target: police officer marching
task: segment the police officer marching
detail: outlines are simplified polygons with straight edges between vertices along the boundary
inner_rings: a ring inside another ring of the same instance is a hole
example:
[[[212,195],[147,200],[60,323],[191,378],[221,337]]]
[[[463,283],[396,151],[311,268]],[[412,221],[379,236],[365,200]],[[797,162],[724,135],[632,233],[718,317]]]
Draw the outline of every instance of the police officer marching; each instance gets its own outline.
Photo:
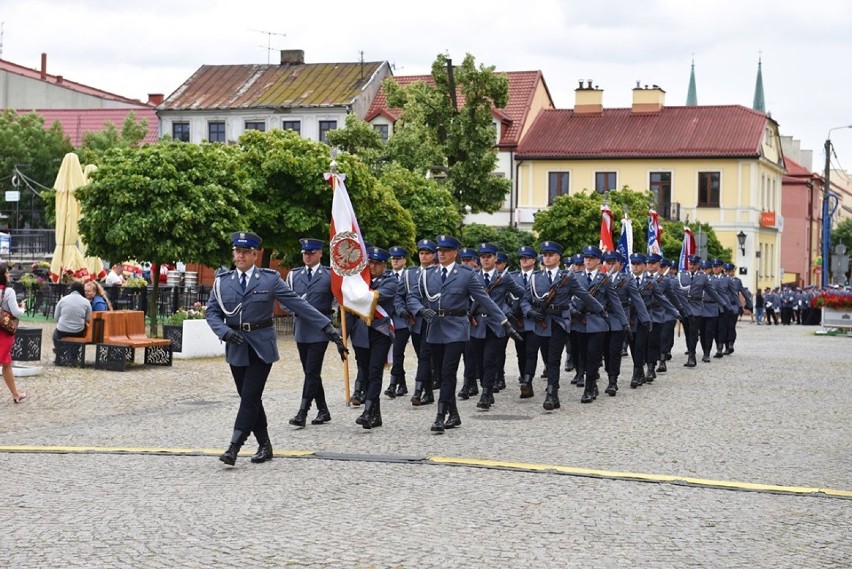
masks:
[[[713,321],[705,322],[705,297],[714,302],[709,306],[715,318],[718,314],[718,304],[721,300],[709,281],[707,275],[698,269],[702,260],[700,256],[694,255],[688,257],[687,270],[679,272],[676,278],[676,286],[675,291],[678,295],[687,317],[683,321],[686,338],[687,350],[687,360],[684,367],[696,367],[696,351],[700,334],[702,338],[703,362],[710,362],[710,353],[713,337],[712,333]],[[709,340],[711,344],[705,345],[704,337]]]
[[[437,250],[436,244],[431,239],[422,239],[417,243],[418,251],[419,266],[409,268],[404,271],[395,301],[395,310],[397,317],[408,319],[411,339],[417,358],[417,368],[415,379],[414,392],[411,400],[412,406],[419,406],[434,403],[432,376],[434,375],[431,354],[431,350],[426,339],[429,324],[428,320],[410,310],[408,306],[408,300],[423,271],[433,266]]]
[[[294,319],[294,336],[303,370],[305,375],[300,405],[297,413],[288,423],[300,427],[305,427],[307,415],[312,402],[316,402],[318,414],[310,423],[317,425],[329,422],[331,418],[325,395],[321,374],[325,354],[329,340],[322,331],[297,315]],[[311,238],[299,239],[304,267],[291,270],[287,276],[287,283],[294,293],[306,301],[328,318],[332,317],[336,303],[331,288],[330,269],[320,264],[323,246],[323,241]]]
[[[229,365],[240,399],[240,403],[229,447],[218,459],[227,465],[234,466],[239,451],[250,433],[254,433],[260,448],[251,460],[254,464],[270,460],[273,456],[267,420],[262,401],[263,391],[272,365],[279,357],[273,324],[273,307],[276,300],[288,311],[302,318],[305,323],[321,330],[329,340],[335,342],[342,358],[347,351],[338,332],[331,324],[330,320],[293,292],[276,270],[255,267],[262,238],[251,232],[235,232],[231,237],[235,269],[219,275],[215,280],[207,303],[206,319],[214,333],[227,343],[225,358]]]
[[[388,397],[393,398],[406,395],[408,391],[406,381],[404,365],[406,348],[411,334],[409,326],[410,315],[404,309],[401,314],[396,312],[397,303],[395,300],[393,315],[394,330],[393,349],[393,361],[390,374],[391,378],[390,383],[384,393]],[[406,272],[405,268],[408,256],[407,250],[399,245],[388,248],[391,266],[391,275],[399,285],[398,289],[404,290],[403,280]]]
[[[752,296],[749,290],[745,288],[740,278],[735,275],[735,264],[726,262],[723,268],[731,281],[729,289],[731,296],[731,303],[736,302],[740,307],[736,316],[729,321],[729,327],[727,336],[728,342],[725,352],[726,356],[734,353],[734,344],[737,338],[736,325],[739,318],[743,313],[743,307],[740,303],[741,296],[745,304],[744,309],[750,311],[754,309]]]
[[[522,340],[515,343],[521,388],[520,398],[530,398],[534,396],[534,392],[532,382],[536,372],[540,343],[534,329],[536,324],[532,319],[526,317],[523,312],[522,301],[524,295],[528,289],[534,273],[537,254],[534,248],[527,246],[523,246],[518,250],[520,270],[511,273],[512,277],[525,293],[515,297],[509,292],[512,305],[512,321]]]
[[[648,328],[643,324],[651,321],[635,281],[629,274],[623,271],[625,260],[621,253],[614,251],[610,251],[604,254],[603,258],[609,271],[615,271],[611,279],[613,287],[628,321],[627,326],[622,329],[611,327],[604,350],[605,365],[608,377],[608,385],[604,392],[611,396],[616,396],[618,389],[618,378],[620,374],[623,347],[625,340],[632,346],[640,326],[643,332]],[[637,376],[634,365],[634,372],[630,387],[638,387]],[[641,366],[639,370],[641,377]]]

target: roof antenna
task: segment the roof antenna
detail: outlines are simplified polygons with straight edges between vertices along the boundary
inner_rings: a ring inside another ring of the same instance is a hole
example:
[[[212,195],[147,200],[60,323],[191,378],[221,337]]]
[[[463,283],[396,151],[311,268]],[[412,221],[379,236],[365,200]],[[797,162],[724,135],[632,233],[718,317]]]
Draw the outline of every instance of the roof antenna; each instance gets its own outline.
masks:
[[[248,29],[251,31],[267,35],[268,41],[267,46],[258,46],[267,50],[267,64],[270,64],[270,57],[272,49],[271,46],[271,39],[272,35],[286,37],[286,34],[260,30],[254,29]]]

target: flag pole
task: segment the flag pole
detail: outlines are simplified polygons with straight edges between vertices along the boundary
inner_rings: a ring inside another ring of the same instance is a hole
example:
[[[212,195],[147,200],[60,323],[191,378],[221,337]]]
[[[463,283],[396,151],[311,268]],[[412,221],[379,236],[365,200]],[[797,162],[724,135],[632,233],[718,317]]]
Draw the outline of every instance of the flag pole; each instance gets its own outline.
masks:
[[[350,407],[350,380],[348,362],[348,355],[344,355],[342,362],[346,405]],[[346,309],[342,306],[340,306],[340,324],[342,341],[344,345],[347,345],[347,338]]]

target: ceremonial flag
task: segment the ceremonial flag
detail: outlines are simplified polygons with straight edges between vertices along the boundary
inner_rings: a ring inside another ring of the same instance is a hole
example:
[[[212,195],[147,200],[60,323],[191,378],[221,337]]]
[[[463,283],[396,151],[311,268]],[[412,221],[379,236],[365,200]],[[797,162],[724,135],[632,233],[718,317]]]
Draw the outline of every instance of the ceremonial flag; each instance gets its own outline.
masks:
[[[662,255],[662,251],[660,243],[661,233],[661,229],[659,223],[659,217],[655,210],[651,208],[648,213],[647,252],[650,254],[654,253]]]
[[[344,182],[345,174],[327,173],[323,175],[333,188],[332,214],[330,234],[331,289],[340,306],[362,318],[369,324],[374,317],[382,317],[376,310],[378,299],[378,292],[370,289],[371,277],[367,262],[367,256],[361,232]]]
[[[684,233],[681,252],[680,253],[678,267],[680,271],[687,271],[687,258],[690,256],[695,254],[696,248],[695,240],[691,230],[687,225],[684,225]]]
[[[612,212],[606,204],[600,206],[602,216],[600,232],[600,248],[602,252],[613,251],[614,247],[612,237]]]
[[[621,271],[626,273],[629,269],[630,263],[629,259],[632,252],[633,241],[632,226],[632,220],[631,220],[625,216],[622,220],[620,239],[616,250],[626,259]]]

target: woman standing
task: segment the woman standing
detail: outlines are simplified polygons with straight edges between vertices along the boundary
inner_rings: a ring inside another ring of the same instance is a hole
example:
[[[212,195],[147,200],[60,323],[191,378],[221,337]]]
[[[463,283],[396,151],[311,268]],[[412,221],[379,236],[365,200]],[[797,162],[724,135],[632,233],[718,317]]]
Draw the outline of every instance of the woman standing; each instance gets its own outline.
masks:
[[[102,286],[97,281],[90,281],[85,284],[85,296],[91,304],[91,308],[93,312],[102,311],[108,311],[113,309]]]
[[[18,391],[16,386],[13,369],[11,353],[12,347],[14,343],[15,336],[0,331],[0,365],[2,365],[2,374],[5,382],[12,395],[15,403],[21,403],[27,396],[26,391]],[[14,289],[8,286],[8,280],[6,267],[4,265],[0,267],[0,306],[10,312],[13,316],[18,317],[23,313],[23,306],[25,301],[18,303]]]

